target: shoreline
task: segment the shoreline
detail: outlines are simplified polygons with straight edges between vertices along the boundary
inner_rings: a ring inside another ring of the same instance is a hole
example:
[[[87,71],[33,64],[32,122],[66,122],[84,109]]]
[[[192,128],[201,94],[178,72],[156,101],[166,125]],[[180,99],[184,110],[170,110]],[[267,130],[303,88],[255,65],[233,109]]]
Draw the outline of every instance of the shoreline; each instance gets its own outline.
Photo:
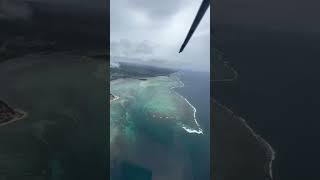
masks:
[[[173,80],[175,80],[180,84],[178,85],[169,87],[169,91],[170,90],[176,94],[178,96],[184,100],[193,110],[193,119],[197,126],[198,130],[196,129],[189,128],[182,124],[182,129],[184,129],[187,133],[196,134],[203,134],[203,130],[202,129],[197,121],[196,116],[196,109],[186,98],[181,95],[176,91],[173,89],[178,88],[183,88],[184,86],[184,84],[176,74],[179,72],[174,72],[176,73],[172,73],[166,76],[159,76],[144,78],[144,80],[147,80],[149,78],[162,77],[166,77],[171,78],[169,79],[176,78]],[[114,101],[119,99],[121,97],[115,96],[117,95],[111,94],[116,98],[112,100],[110,100],[110,103]],[[136,79],[140,80],[140,78],[120,78],[123,79]]]
[[[182,82],[178,76],[179,75],[175,75],[179,72],[177,72],[175,73],[170,74],[169,78],[170,78],[174,77],[176,81],[177,80],[180,84],[180,86],[178,85],[179,86],[174,86],[170,88],[174,92],[181,98],[183,98],[193,110],[193,117],[196,124],[198,128],[198,130],[193,129],[189,128],[187,128],[187,127],[183,125],[182,128],[189,133],[203,134],[203,130],[202,129],[197,121],[196,116],[196,108],[183,96],[173,89],[178,88],[182,88],[184,87],[184,83]]]
[[[235,118],[237,118],[244,126],[256,140],[263,149],[264,149],[267,160],[266,159],[265,166],[269,169],[266,169],[267,173],[271,180],[273,179],[273,170],[272,172],[273,161],[274,161],[276,157],[276,153],[270,144],[261,136],[254,131],[249,125],[246,120],[239,116],[235,115],[233,111],[232,111],[228,108],[217,101],[218,100],[212,99],[213,102],[224,109]]]

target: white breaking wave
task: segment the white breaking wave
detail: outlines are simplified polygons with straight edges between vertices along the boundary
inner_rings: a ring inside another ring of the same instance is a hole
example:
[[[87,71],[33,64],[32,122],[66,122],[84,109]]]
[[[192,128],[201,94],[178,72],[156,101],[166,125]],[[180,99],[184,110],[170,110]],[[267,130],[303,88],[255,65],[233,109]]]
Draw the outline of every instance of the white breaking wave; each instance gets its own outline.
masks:
[[[185,127],[186,126],[181,127],[184,129],[189,133],[192,133],[203,134],[203,131],[200,126],[196,119],[196,109],[187,99],[180,95],[192,108],[194,113],[193,114],[194,121],[196,124],[198,128],[198,130],[193,129]]]
[[[189,133],[203,134],[203,130],[202,132],[201,127],[200,130],[191,129],[186,127],[186,126],[183,125],[182,128]]]
[[[272,172],[273,161],[274,161],[276,157],[276,153],[271,145],[263,138],[254,131],[249,125],[246,120],[238,116],[234,115],[234,112],[233,112],[228,108],[220,103],[218,101],[214,100],[218,105],[225,109],[228,113],[233,114],[233,117],[236,118],[241,121],[241,122],[249,131],[256,139],[262,147],[263,148],[265,149],[266,153],[266,155],[268,159],[266,163],[266,170],[269,172],[267,172],[271,180],[273,179],[273,170]]]
[[[203,134],[203,131],[200,126],[198,122],[197,123],[196,114],[196,108],[184,97],[175,91],[174,91],[177,95],[184,99],[193,110],[193,117],[194,121],[196,124],[198,128],[198,130],[186,127],[185,125],[182,125],[182,128],[189,133]],[[172,89],[176,88],[180,88],[184,87],[184,83],[174,74],[176,73],[174,73],[170,76],[173,77],[178,81],[179,81],[179,85],[177,86],[173,86]]]

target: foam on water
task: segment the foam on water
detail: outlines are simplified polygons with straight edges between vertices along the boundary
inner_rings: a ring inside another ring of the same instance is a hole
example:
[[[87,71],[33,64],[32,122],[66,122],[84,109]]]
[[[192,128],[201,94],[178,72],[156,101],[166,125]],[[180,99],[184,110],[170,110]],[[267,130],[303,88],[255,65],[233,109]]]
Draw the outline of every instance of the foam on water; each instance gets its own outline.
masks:
[[[203,131],[200,126],[198,122],[197,123],[196,114],[196,109],[187,99],[176,92],[177,96],[178,95],[186,101],[190,106],[193,110],[194,113],[193,114],[194,122],[196,123],[198,130],[186,127],[187,126],[182,125],[182,127],[186,132],[190,133],[203,134]],[[179,80],[180,86],[174,87],[172,88],[180,88],[184,87],[184,83],[174,74],[170,77],[174,77],[178,82]]]

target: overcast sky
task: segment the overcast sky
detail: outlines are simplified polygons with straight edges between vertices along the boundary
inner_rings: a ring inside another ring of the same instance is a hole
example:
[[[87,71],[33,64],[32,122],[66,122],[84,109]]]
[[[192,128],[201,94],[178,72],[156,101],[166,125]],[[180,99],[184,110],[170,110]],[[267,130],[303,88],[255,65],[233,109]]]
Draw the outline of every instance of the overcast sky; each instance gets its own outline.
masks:
[[[111,0],[110,3],[110,40],[111,56],[120,56],[135,59],[134,61],[150,62],[150,64],[180,68],[192,69],[198,71],[209,71],[210,63],[210,7],[199,26],[183,53],[178,53],[180,47],[194,19],[202,0],[149,0]],[[116,57],[111,60],[117,60]]]
[[[319,8],[320,6],[320,1],[316,0],[245,0],[216,0],[214,3],[215,9],[214,14],[215,18],[215,22],[219,24],[231,24],[241,26],[256,27],[272,29],[287,32],[320,33],[320,20],[319,22],[320,14]]]

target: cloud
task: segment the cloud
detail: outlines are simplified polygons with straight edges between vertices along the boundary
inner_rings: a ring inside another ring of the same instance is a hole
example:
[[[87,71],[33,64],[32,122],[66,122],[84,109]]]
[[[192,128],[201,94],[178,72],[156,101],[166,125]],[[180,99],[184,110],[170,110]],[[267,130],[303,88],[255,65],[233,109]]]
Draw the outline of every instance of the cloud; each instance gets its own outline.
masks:
[[[127,0],[128,4],[132,6],[134,10],[139,11],[151,18],[168,18],[173,15],[177,12],[181,10],[190,0],[163,0],[159,1],[141,0]]]
[[[309,1],[307,2],[300,0],[241,0],[243,1],[236,0],[224,0],[220,1],[215,1],[215,8],[216,6],[214,13],[215,21],[218,25],[227,24],[242,26],[255,27],[259,27],[271,29],[276,29],[289,32],[320,32],[319,9],[320,5],[320,1]]]
[[[171,68],[178,69],[183,69],[179,67],[181,67],[181,63],[180,62],[180,66],[173,66],[173,63],[169,61],[166,59],[146,59],[136,58],[121,56],[111,56],[111,59],[110,66],[115,68],[119,67],[119,63],[122,62],[138,64],[145,65],[161,67]]]
[[[115,68],[119,68],[120,66],[121,65],[117,62],[110,62],[110,67]]]
[[[36,4],[40,4],[43,8],[44,6],[50,7],[50,11],[54,12],[58,12],[62,10],[70,11],[79,13],[79,16],[83,15],[88,16],[88,13],[92,14],[96,14],[106,16],[107,12],[110,8],[109,9],[109,4],[107,0],[0,0],[0,19],[27,19],[31,17],[33,12],[32,6]],[[57,5],[59,6],[57,9]]]
[[[62,49],[71,47],[75,49],[83,48],[90,49],[103,49],[107,51],[106,42],[108,36],[107,29],[108,28],[106,24],[108,20],[107,14],[110,9],[107,5],[110,4],[105,0],[25,0],[0,0],[0,26],[6,27],[1,29],[0,36],[1,41],[6,41],[16,37],[17,36],[22,36],[28,39],[40,39],[43,41],[55,41],[58,48]],[[21,19],[26,22],[21,23]]]
[[[32,15],[32,10],[28,4],[23,1],[15,0],[0,0],[0,19],[29,19]]]
[[[145,40],[140,42],[133,42],[128,39],[121,39],[117,41],[112,41],[110,44],[110,50],[112,55],[117,56],[136,57],[143,58],[144,56],[148,56],[153,55],[154,49],[156,46],[150,42]]]
[[[125,0],[119,1],[115,0],[111,0],[110,34],[111,44],[110,42],[111,54],[118,55],[136,60],[139,59],[144,62],[146,61],[161,65],[161,61],[164,66],[176,66],[176,68],[182,68],[193,69],[203,71],[209,71],[210,61],[210,54],[208,50],[210,47],[210,8],[201,22],[194,35],[183,53],[179,54],[178,51],[194,19],[202,0],[180,0],[172,1],[166,0],[160,1],[138,0]]]
[[[144,41],[142,42],[138,44],[137,44],[135,52],[139,54],[153,54],[154,46],[152,46],[148,41]]]
[[[156,44],[146,40],[138,42],[131,41],[128,39],[121,39],[117,41],[113,41],[110,43],[110,47],[111,63],[112,67],[116,67],[118,61],[132,63],[153,65],[158,66],[169,67],[171,63],[166,59],[159,55],[160,54],[159,49]]]

